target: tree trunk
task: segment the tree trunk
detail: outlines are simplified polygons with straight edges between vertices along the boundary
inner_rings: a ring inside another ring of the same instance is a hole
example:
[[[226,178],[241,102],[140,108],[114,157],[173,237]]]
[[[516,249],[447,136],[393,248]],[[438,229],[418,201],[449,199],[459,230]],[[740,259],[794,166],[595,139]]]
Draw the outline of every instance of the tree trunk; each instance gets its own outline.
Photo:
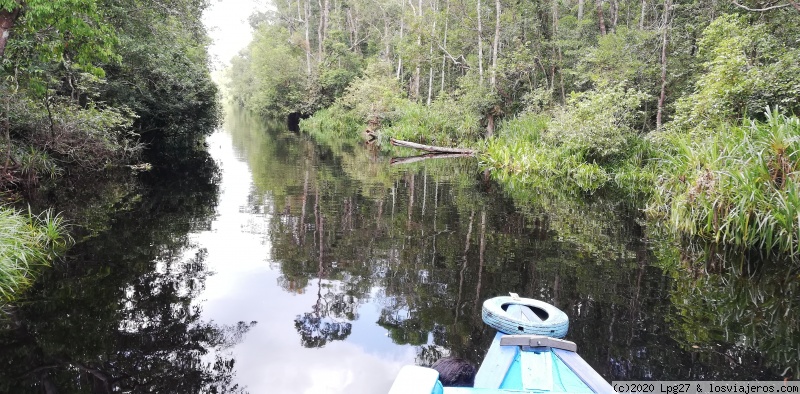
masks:
[[[561,68],[563,60],[562,53],[558,40],[559,16],[558,8],[560,3],[556,0],[554,0],[552,5],[553,9],[552,11],[553,15],[553,32],[552,37],[554,48],[554,57],[553,64],[554,62],[553,71],[553,85],[555,78],[555,71],[558,70],[562,103],[566,102],[565,95],[565,89],[563,79],[563,73]],[[555,60],[558,59],[558,66],[555,65]]]
[[[493,91],[497,89],[496,72],[497,74],[497,64],[499,47],[501,12],[501,5],[500,0],[495,0],[496,10],[496,20],[495,33],[493,42],[492,65],[491,80],[491,84]]]
[[[603,1],[601,0],[597,0],[597,8],[598,18],[599,28],[602,36],[607,34],[606,28],[603,13]]]
[[[447,51],[447,38],[449,23],[450,0],[447,0],[446,6],[445,21],[445,25],[443,35],[443,51]],[[444,92],[445,86],[445,71],[447,55],[443,53],[442,57],[441,80],[440,94]]]
[[[404,28],[405,10],[405,6],[406,2],[403,0],[403,4],[401,13],[400,30],[400,42],[402,43],[404,36]],[[401,78],[402,66],[402,55],[398,50],[398,63],[396,73],[396,77],[398,80]]]
[[[318,57],[320,61],[324,58],[324,42],[327,31],[328,18],[329,14],[329,0],[318,0],[318,4],[320,7],[320,22],[318,28]]]
[[[433,83],[434,79],[433,52],[433,43],[436,33],[436,15],[437,11],[435,7],[436,2],[432,4],[432,9],[434,16],[431,33],[431,37],[429,45],[429,74],[428,89],[426,105],[430,106],[432,99]]]
[[[641,7],[640,19],[639,24],[639,29],[642,30],[644,29],[644,23],[646,16],[647,0],[642,0]]]
[[[661,66],[661,90],[658,102],[656,122],[656,130],[660,129],[662,124],[664,103],[666,98],[666,89],[667,83],[666,79],[667,73],[667,56],[668,34],[671,21],[670,16],[672,5],[672,0],[664,0],[664,23],[662,37]]]
[[[395,146],[398,146],[427,151],[437,153],[446,153],[469,154],[474,154],[478,153],[473,149],[461,148],[454,148],[420,144],[412,142],[390,138],[390,143]]]
[[[20,8],[17,8],[12,11],[0,10],[0,58],[4,58],[4,53],[11,31],[14,26],[19,13]]]
[[[481,0],[477,0],[477,10],[478,36],[477,40],[478,46],[478,54],[479,76],[479,80],[481,87],[483,83],[484,74],[483,63],[483,55],[482,32],[481,9]]]
[[[421,59],[417,59],[416,64],[413,80],[413,93],[414,101],[418,102],[420,97],[421,71]],[[423,12],[422,7],[422,0],[418,0],[418,20],[422,21]],[[417,39],[417,47],[420,47],[422,45],[421,36],[420,32]]]
[[[579,21],[582,20],[584,14],[584,10],[585,0],[579,0],[578,3],[578,13],[577,17]]]
[[[352,9],[348,7],[346,13],[346,22],[350,43],[351,50],[354,52],[359,53],[357,46],[358,42],[358,38],[355,25],[356,25],[355,19],[353,17],[352,13]]]
[[[310,7],[309,0],[304,1],[304,11],[305,33],[305,43],[304,43],[306,55],[306,71],[307,75],[311,75],[311,59],[310,36],[310,24],[309,20],[310,16]]]
[[[612,22],[610,31],[613,33],[615,32],[618,21],[618,19],[619,9],[617,0],[611,0],[610,2],[610,6],[611,16]]]

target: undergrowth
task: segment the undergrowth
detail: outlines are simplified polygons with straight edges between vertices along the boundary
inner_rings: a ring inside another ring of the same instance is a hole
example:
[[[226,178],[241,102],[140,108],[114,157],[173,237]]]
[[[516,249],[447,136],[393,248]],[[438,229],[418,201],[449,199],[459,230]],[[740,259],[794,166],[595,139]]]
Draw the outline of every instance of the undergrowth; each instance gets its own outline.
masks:
[[[61,250],[67,248],[72,241],[66,230],[66,225],[62,217],[48,210],[40,215],[35,215],[18,211],[12,209],[0,207],[0,302],[11,301],[24,289],[31,284],[34,271],[39,267],[49,265]]]

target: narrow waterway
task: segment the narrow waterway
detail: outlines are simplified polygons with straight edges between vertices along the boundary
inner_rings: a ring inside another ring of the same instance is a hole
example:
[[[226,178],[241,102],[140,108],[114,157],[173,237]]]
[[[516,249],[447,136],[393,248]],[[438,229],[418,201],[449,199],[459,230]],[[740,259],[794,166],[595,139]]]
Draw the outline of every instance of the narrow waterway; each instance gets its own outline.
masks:
[[[148,173],[62,187],[52,198],[60,201],[66,215],[80,219],[85,235],[62,263],[44,271],[32,290],[16,305],[10,307],[0,329],[0,393],[115,392],[385,393],[402,364],[428,365],[443,355],[458,355],[479,363],[495,331],[481,323],[480,310],[483,299],[512,292],[553,303],[571,316],[568,338],[578,344],[579,353],[608,380],[773,379],[798,359],[791,355],[798,321],[788,313],[797,297],[791,271],[748,267],[757,263],[727,264],[720,254],[703,261],[701,250],[677,249],[645,226],[634,200],[605,194],[533,193],[526,201],[515,200],[482,172],[476,159],[428,160],[399,165],[366,146],[336,140],[320,141],[289,131],[284,123],[267,121],[230,109],[223,127],[208,139],[208,152],[169,157]],[[752,310],[747,296],[782,300]],[[774,338],[753,342],[755,332]]]

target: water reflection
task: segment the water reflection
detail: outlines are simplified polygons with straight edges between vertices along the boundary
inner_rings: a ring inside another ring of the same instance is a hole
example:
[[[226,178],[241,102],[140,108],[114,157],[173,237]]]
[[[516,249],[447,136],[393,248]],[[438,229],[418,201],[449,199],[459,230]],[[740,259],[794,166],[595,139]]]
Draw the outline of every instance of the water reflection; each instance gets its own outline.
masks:
[[[774,377],[775,371],[788,378],[797,377],[800,369],[800,320],[794,310],[800,300],[800,263],[785,256],[754,252],[744,254],[700,244],[690,243],[679,249],[665,249],[673,253],[663,253],[658,264],[675,279],[675,285],[669,295],[676,312],[669,318],[674,338],[685,348],[699,349],[700,357],[707,361],[716,360],[721,363],[749,365],[762,380]]]
[[[65,262],[44,273],[33,289],[0,325],[0,392],[162,392],[385,393],[399,368],[408,363],[427,365],[449,353],[480,362],[495,332],[480,322],[481,301],[511,291],[552,302],[571,317],[570,339],[578,343],[580,354],[608,380],[776,379],[785,368],[795,375],[798,321],[792,311],[798,300],[798,266],[769,257],[732,255],[692,245],[680,246],[642,221],[635,200],[601,192],[591,195],[548,188],[502,189],[481,173],[475,158],[409,161],[397,166],[370,148],[338,138],[291,133],[283,122],[272,124],[240,112],[231,112],[222,131],[208,138],[209,153],[175,153],[141,178],[126,175],[87,185],[75,184],[53,194],[68,215],[87,229]]]
[[[113,178],[82,185],[82,189],[97,191],[95,196],[74,204],[62,203],[72,222],[86,227],[85,236],[70,252],[65,261],[44,272],[30,292],[3,317],[0,333],[0,392],[16,393],[61,392],[157,392],[162,393],[237,392],[242,391],[233,380],[235,361],[222,353],[210,356],[208,352],[233,346],[250,329],[251,323],[238,322],[228,326],[202,320],[202,309],[193,302],[202,291],[209,274],[206,250],[192,243],[188,235],[208,226],[212,219],[218,193],[216,178],[217,168],[206,152],[182,152],[183,160],[168,164],[158,163],[154,172],[141,178],[127,177]],[[99,210],[83,217],[80,213]]]
[[[645,379],[676,380],[690,378],[728,379],[777,378],[782,367],[758,364],[761,354],[743,351],[735,362],[713,354],[719,349],[687,346],[676,334],[676,283],[650,249],[653,243],[669,237],[654,234],[643,224],[636,200],[606,192],[591,194],[542,188],[517,192],[514,199],[482,175],[474,159],[407,161],[400,167],[359,143],[324,135],[315,135],[316,143],[305,136],[287,133],[243,114],[235,114],[229,128],[235,144],[254,172],[250,210],[268,212],[269,239],[273,261],[279,265],[281,286],[292,293],[301,288],[319,295],[315,282],[337,282],[323,291],[328,299],[343,303],[356,314],[324,315],[317,303],[294,318],[302,343],[329,346],[337,340],[352,341],[359,331],[355,325],[347,331],[331,325],[363,321],[357,310],[374,305],[381,311],[371,323],[385,329],[393,343],[414,346],[417,364],[428,364],[448,352],[479,362],[493,334],[480,320],[480,304],[485,298],[512,291],[549,301],[564,309],[572,318],[570,338],[578,343],[582,355],[608,379]]]

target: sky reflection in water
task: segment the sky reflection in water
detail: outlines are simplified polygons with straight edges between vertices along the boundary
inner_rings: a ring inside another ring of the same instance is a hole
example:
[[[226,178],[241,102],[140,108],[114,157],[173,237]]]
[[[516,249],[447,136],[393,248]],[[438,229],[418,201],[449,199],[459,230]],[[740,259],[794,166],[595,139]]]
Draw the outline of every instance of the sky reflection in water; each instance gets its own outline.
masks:
[[[415,362],[415,346],[394,344],[383,328],[375,324],[379,316],[380,306],[370,303],[359,306],[358,319],[352,322],[352,333],[343,341],[333,341],[321,348],[304,348],[294,325],[294,319],[299,315],[310,312],[317,301],[317,280],[313,280],[301,295],[288,292],[278,285],[280,274],[271,260],[266,214],[249,213],[247,200],[252,184],[252,174],[246,163],[236,156],[229,133],[217,132],[208,139],[209,148],[222,170],[221,194],[211,231],[195,234],[194,239],[208,251],[207,265],[215,274],[208,278],[205,290],[200,297],[204,320],[213,320],[219,324],[234,324],[239,321],[254,321],[258,322],[231,351],[236,361],[236,381],[253,393],[386,393],[400,366]]]

